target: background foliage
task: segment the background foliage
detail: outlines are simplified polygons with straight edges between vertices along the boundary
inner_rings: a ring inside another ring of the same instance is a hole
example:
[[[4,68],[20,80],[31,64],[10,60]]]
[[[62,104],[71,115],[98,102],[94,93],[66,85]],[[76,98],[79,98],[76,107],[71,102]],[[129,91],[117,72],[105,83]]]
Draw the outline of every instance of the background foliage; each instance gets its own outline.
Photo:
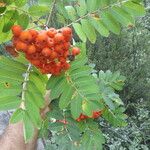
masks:
[[[103,128],[107,133],[106,136],[109,142],[105,146],[105,148],[113,150],[118,149],[133,149],[137,150],[142,149],[149,149],[150,141],[149,142],[150,137],[148,132],[150,129],[149,119],[150,115],[150,100],[149,102],[150,96],[150,72],[149,74],[150,66],[150,49],[149,45],[150,41],[150,10],[149,12],[150,2],[145,0],[145,6],[148,8],[147,15],[136,22],[136,27],[131,29],[124,29],[121,31],[121,35],[117,36],[112,35],[108,38],[103,38],[99,36],[98,41],[94,46],[89,43],[89,49],[88,54],[92,64],[93,63],[96,64],[96,70],[106,70],[110,69],[112,72],[118,70],[122,73],[121,74],[126,76],[126,82],[125,87],[121,93],[121,97],[125,103],[127,108],[126,113],[130,116],[128,119],[129,124],[127,127],[120,129],[115,129],[110,127],[104,123]]]
[[[123,99],[126,104],[132,102],[136,103],[138,99],[142,98],[149,103],[149,99],[150,95],[149,91],[150,87],[150,82],[149,80],[150,74],[148,70],[150,69],[150,50],[149,46],[150,40],[150,28],[149,30],[150,22],[150,14],[148,11],[147,15],[136,22],[136,27],[131,29],[124,29],[121,31],[121,35],[117,36],[112,35],[108,38],[104,38],[100,37],[95,45],[90,45],[89,43],[89,52],[88,54],[90,59],[92,63],[96,64],[96,69],[99,70],[106,70],[111,69],[109,70],[114,71],[118,70],[124,75],[127,77],[126,84],[125,88],[121,94]],[[146,4],[147,8],[149,7],[148,1]]]

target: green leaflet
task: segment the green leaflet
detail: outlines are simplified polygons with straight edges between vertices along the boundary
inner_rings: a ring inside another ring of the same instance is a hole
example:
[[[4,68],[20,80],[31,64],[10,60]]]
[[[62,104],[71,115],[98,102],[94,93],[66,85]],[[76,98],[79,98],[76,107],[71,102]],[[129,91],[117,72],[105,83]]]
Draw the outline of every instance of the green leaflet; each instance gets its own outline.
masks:
[[[39,90],[39,87],[38,89],[36,85],[33,81],[29,81],[27,85],[28,89],[31,89],[28,91],[39,95],[40,98],[42,98],[44,94]]]
[[[103,8],[109,6],[110,2],[110,0],[104,0],[106,1],[102,0],[98,0],[98,4],[100,8]]]
[[[62,24],[65,24],[66,22],[65,17],[62,15],[58,13],[56,14],[57,20],[58,22]]]
[[[21,102],[20,98],[18,98],[15,96],[9,96],[5,97],[4,96],[1,100],[0,98],[0,110],[2,111],[6,110],[4,111],[8,110],[15,109],[19,107],[21,103]]]
[[[112,12],[107,11],[103,11],[101,14],[102,18],[102,20],[108,29],[112,32],[116,34],[120,34],[120,29],[121,29],[119,24],[114,18],[111,13]]]
[[[76,10],[75,10],[73,6],[66,6],[65,8],[68,14],[68,16],[71,21],[75,21],[77,18]]]
[[[79,5],[76,7],[77,12],[80,17],[86,14],[87,12],[87,8],[86,1],[84,0],[78,0]]]
[[[98,6],[98,2],[99,4],[98,0],[87,0],[87,7],[89,12],[95,12],[93,11],[97,10]]]
[[[124,26],[126,26],[134,24],[135,22],[132,16],[127,12],[122,9],[123,8],[117,7],[112,7],[111,11],[114,18]]]
[[[64,18],[68,19],[69,17],[66,9],[65,8],[64,4],[62,3],[64,2],[59,2],[59,5],[56,6],[59,13],[64,16]]]
[[[2,89],[1,92],[0,96],[0,100],[6,97],[11,96],[16,96],[16,98],[18,94],[18,97],[21,92],[21,89]]]
[[[108,109],[104,111],[103,116],[109,123],[116,127],[121,126],[119,127],[123,127],[127,125],[126,120],[124,120],[128,117],[124,114],[123,113],[120,109],[120,113],[118,110],[116,114],[115,111],[112,111]]]
[[[75,31],[79,37],[83,42],[86,42],[87,39],[85,34],[83,30],[81,25],[78,23],[73,23],[73,27],[75,30]]]
[[[37,17],[44,16],[47,14],[48,14],[49,10],[49,6],[45,5],[39,5],[41,6],[37,5],[34,5],[28,8],[30,9],[28,10],[30,14],[30,15],[35,16],[39,16]]]
[[[142,16],[145,15],[146,12],[144,6],[143,6],[140,4],[135,3],[131,1],[129,1],[123,4],[123,10],[124,8],[127,12],[136,17],[138,16]]]
[[[71,100],[71,113],[74,119],[77,119],[80,115],[82,112],[82,98],[79,96],[77,96]]]
[[[82,19],[81,22],[82,28],[87,37],[91,43],[95,43],[96,41],[96,35],[95,30],[91,24],[90,24],[89,20],[85,19]]]
[[[10,71],[15,74],[17,74],[21,76],[23,75],[21,74],[25,73],[23,71],[18,69],[14,67],[13,66],[13,70],[12,67],[6,64],[0,63],[0,69],[3,70],[10,72],[8,71]]]
[[[34,92],[30,90],[28,90],[27,93],[31,96],[33,101],[38,108],[43,108],[45,103],[44,97],[38,92],[39,91]],[[28,89],[31,89],[29,86]]]
[[[67,81],[65,80],[67,79],[61,78],[63,79],[59,80],[57,85],[52,89],[51,88],[51,93],[50,97],[52,100],[58,98],[63,91],[65,89],[63,89]]]
[[[34,134],[34,127],[27,112],[25,112],[23,118],[23,123],[24,121],[23,128],[25,141],[26,143],[31,139],[33,138]]]
[[[98,150],[102,150],[103,148],[102,149],[102,144],[106,143],[105,142],[104,136],[103,135],[100,129],[98,129],[96,125],[92,124],[96,127],[92,130],[92,129],[87,130],[84,134],[82,138],[82,146],[85,147],[83,150],[88,150],[86,149],[90,150],[93,149]]]
[[[91,16],[90,21],[90,22],[94,27],[102,36],[107,37],[109,36],[109,31],[105,25],[104,24],[102,20],[100,19],[92,18]]]
[[[16,82],[11,82],[13,81],[9,82],[7,80],[7,82],[3,80],[1,81],[0,79],[0,91],[7,89],[7,90],[12,89],[17,90],[17,89],[21,91],[22,85],[21,84]]]
[[[77,69],[79,66],[82,66],[86,64],[88,60],[87,57],[84,57],[80,59],[71,63],[71,67],[70,72],[73,70]]]
[[[63,87],[64,89],[59,101],[59,105],[60,109],[64,109],[68,106],[71,101],[72,96],[74,92],[74,89],[69,85],[67,84]]]
[[[15,0],[15,5],[19,7],[20,7],[24,6],[27,2],[27,0]]]
[[[26,92],[25,99],[26,97],[25,105],[26,111],[27,111],[29,116],[31,120],[38,129],[40,129],[42,121],[40,114],[40,111],[36,104],[34,100],[34,96],[33,98],[31,94],[30,96],[30,94]]]
[[[7,70],[3,68],[2,68],[0,72],[0,77],[8,78],[9,79],[19,81],[23,81],[23,77],[22,74],[20,74],[17,72],[12,71],[7,69]]]
[[[53,0],[40,0],[38,1],[40,5],[46,5],[50,6],[52,4]]]
[[[87,67],[89,66],[84,66],[83,68],[81,67],[77,69],[72,71],[71,74],[72,78],[76,79],[77,78],[83,75],[85,76],[89,74],[90,74],[91,68]]]
[[[25,72],[27,68],[26,67],[25,65],[19,62],[14,59],[8,58],[9,57],[0,56],[0,64],[7,65],[5,66],[10,66],[11,68],[15,68],[24,72]]]
[[[58,76],[51,76],[48,81],[47,84],[47,88],[45,89],[49,90],[54,88],[59,82],[59,80],[60,80],[64,78],[64,75],[59,75],[61,76],[56,77]]]
[[[14,24],[17,20],[19,14],[17,10],[8,10],[8,12],[7,10],[5,14],[4,14],[2,19],[4,20],[4,24],[2,32],[3,31],[5,33],[9,31],[10,31],[10,30],[12,26],[13,24],[14,26]]]
[[[122,90],[125,80],[125,77],[121,75],[120,76],[120,72],[115,72],[113,73],[108,70],[108,72],[107,70],[105,74],[103,71],[100,71],[99,73],[99,77],[100,81],[105,83],[107,85],[113,88],[114,89],[120,91],[118,90]]]
[[[26,29],[29,23],[29,16],[28,15],[23,13],[24,14],[20,14],[18,19],[17,22],[17,23],[23,27],[25,29]]]
[[[108,93],[110,91],[106,89],[108,91],[102,91],[102,97],[107,106],[112,110],[116,110],[114,109],[116,108],[113,102]]]
[[[10,123],[16,123],[23,120],[24,110],[23,110],[20,108],[16,110],[13,114],[10,120]]]
[[[35,73],[31,73],[29,78],[36,86],[39,91],[41,91],[42,94],[45,94],[45,84],[37,73],[33,72]]]

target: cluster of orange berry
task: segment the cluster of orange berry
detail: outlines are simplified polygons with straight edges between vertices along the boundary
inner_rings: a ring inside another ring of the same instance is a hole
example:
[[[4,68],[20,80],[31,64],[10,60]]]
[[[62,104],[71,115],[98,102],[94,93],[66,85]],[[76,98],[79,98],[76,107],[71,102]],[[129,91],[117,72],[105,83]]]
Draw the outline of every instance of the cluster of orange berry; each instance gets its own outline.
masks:
[[[79,117],[80,118],[78,118],[75,120],[79,122],[85,120],[89,118],[97,119],[98,118],[102,115],[102,111],[96,111],[94,112],[93,112],[92,116],[87,116],[81,113]]]
[[[25,55],[26,59],[30,61],[33,65],[40,69],[40,71],[44,74],[48,74],[59,75],[64,71],[69,69],[70,67],[68,56],[75,56],[79,54],[80,53],[80,49],[76,47],[72,47],[70,42],[72,38],[72,29],[68,27],[64,27],[58,30],[54,29],[56,28],[51,28],[47,30],[38,31],[31,29],[27,30],[23,30],[21,26],[15,24],[12,28],[13,37],[12,40],[13,44],[17,51],[20,51],[25,53]]]

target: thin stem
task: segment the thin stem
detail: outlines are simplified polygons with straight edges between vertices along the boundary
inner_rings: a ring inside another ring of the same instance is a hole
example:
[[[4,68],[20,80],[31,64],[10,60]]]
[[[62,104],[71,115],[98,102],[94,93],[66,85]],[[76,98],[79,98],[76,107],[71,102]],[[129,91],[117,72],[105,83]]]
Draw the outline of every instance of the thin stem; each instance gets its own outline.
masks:
[[[29,63],[27,70],[25,74],[25,76],[22,89],[22,99],[21,108],[25,110],[25,103],[24,105],[25,99],[25,94],[27,87],[27,83],[29,79],[30,72],[32,65]]]
[[[92,12],[87,13],[87,14],[82,16],[78,19],[71,23],[65,26],[70,26],[74,23],[76,23],[85,18],[92,15],[93,14],[97,13],[103,10],[116,6],[118,6],[129,1],[130,0],[123,0],[125,1],[115,3],[115,4],[110,5],[112,6],[107,6],[103,8],[100,8]]]
[[[51,7],[48,18],[46,22],[46,26],[48,26],[51,18],[52,16],[53,11],[56,3],[56,0],[54,0],[51,6]]]
[[[73,142],[73,140],[70,135],[69,132],[69,131],[66,127],[66,125],[64,125],[64,128],[67,133],[68,137],[71,142]],[[63,110],[63,114],[65,121],[66,119],[65,110]]]

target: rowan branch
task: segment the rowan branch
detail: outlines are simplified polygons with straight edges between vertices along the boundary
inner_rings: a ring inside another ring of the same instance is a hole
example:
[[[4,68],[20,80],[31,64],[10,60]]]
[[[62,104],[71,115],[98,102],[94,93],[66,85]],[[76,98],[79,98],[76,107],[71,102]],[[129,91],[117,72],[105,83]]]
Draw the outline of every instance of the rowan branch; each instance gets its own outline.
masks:
[[[90,12],[82,16],[76,20],[65,26],[70,26],[74,23],[76,23],[85,18],[92,15],[93,14],[95,14],[107,9],[112,7],[121,5],[129,1],[130,0],[123,0],[125,1],[115,3],[109,6],[103,7],[105,8],[100,8],[92,12]]]
[[[22,97],[21,95],[22,102],[20,107],[25,110],[25,103],[24,105],[25,101],[25,94],[27,87],[27,83],[29,79],[30,71],[32,67],[33,66],[29,63],[26,73],[23,75],[25,76],[22,89]]]
[[[48,27],[50,20],[52,16],[53,11],[56,3],[56,0],[54,0],[51,6],[51,7],[48,18],[47,17],[46,26]]]

